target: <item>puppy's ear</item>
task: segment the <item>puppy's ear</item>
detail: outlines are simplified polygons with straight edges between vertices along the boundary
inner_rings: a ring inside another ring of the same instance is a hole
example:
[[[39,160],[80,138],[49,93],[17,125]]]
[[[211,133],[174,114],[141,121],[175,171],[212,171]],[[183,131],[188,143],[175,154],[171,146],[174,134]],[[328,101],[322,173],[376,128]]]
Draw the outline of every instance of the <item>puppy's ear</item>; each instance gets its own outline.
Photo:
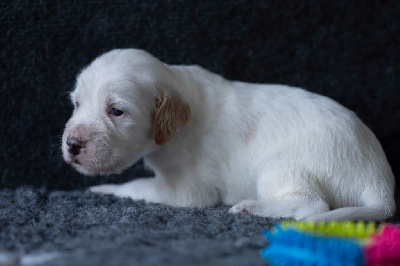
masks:
[[[156,106],[157,108],[153,124],[153,137],[157,145],[164,145],[170,140],[186,125],[189,120],[191,115],[191,111],[189,106],[179,98],[179,96],[174,93],[168,93],[162,88],[158,88],[158,96],[156,100]]]

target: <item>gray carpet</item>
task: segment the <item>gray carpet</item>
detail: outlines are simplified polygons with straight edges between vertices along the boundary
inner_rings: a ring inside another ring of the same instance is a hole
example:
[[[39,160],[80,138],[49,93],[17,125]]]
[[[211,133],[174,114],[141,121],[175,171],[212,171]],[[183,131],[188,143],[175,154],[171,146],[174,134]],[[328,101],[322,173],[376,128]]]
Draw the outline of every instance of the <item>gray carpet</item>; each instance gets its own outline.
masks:
[[[20,188],[16,190],[0,190],[0,265],[8,263],[12,265],[211,265],[266,265],[259,253],[266,242],[260,233],[272,222],[264,218],[248,216],[234,216],[227,213],[228,206],[212,208],[174,208],[141,202],[134,202],[128,199],[121,199],[111,196],[99,196],[91,193],[80,191],[63,192],[39,189]]]

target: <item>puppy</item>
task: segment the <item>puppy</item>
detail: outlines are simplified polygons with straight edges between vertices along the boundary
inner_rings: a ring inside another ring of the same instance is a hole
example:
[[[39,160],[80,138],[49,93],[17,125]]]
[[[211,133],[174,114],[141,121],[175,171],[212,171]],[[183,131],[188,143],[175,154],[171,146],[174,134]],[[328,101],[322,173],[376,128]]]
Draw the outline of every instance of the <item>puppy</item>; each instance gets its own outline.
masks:
[[[252,84],[227,80],[198,66],[175,66],[165,64],[144,51],[132,49],[110,51],[97,58],[79,74],[71,99],[75,107],[72,116],[66,125],[62,140],[63,159],[84,175],[104,175],[121,172],[143,157],[146,165],[155,172],[155,178],[142,178],[120,185],[110,184],[91,187],[89,191],[182,207],[201,207],[222,204],[235,205],[230,209],[230,213],[248,213],[266,217],[314,220],[381,220],[389,217],[395,212],[394,191],[395,184],[393,174],[380,144],[372,132],[350,111],[331,99],[297,88],[280,85]]]

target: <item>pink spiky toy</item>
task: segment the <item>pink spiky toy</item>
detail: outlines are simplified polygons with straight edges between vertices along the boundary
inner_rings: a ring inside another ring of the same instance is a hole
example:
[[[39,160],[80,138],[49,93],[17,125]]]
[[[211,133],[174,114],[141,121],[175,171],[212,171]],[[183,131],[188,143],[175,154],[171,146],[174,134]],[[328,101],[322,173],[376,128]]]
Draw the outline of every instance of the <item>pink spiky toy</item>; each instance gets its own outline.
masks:
[[[400,227],[386,223],[383,227],[381,232],[373,234],[364,249],[365,254],[367,259],[365,264],[369,266],[392,265],[400,265]]]

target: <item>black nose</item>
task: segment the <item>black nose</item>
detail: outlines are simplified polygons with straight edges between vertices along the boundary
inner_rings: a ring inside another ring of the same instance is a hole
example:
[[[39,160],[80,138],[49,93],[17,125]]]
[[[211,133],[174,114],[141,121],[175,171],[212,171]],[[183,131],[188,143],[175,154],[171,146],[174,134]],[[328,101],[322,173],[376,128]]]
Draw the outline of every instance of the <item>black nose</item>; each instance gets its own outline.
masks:
[[[84,145],[84,142],[78,140],[73,138],[68,138],[66,144],[67,142],[68,148],[69,146],[68,151],[75,156],[81,153],[81,151]]]

